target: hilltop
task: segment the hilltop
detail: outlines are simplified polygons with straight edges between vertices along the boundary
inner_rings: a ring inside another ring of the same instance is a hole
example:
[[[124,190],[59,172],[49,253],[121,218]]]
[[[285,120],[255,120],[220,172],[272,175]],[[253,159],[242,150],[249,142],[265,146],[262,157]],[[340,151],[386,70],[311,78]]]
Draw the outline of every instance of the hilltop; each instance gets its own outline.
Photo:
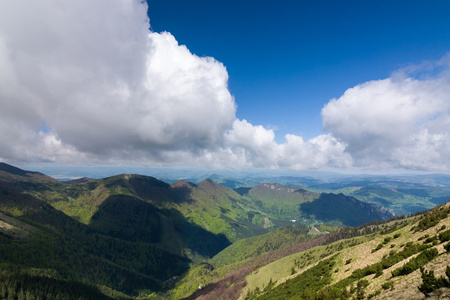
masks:
[[[0,265],[4,285],[0,287],[0,296],[5,298],[11,286],[18,292],[26,282],[36,284],[35,293],[39,293],[39,285],[66,296],[75,286],[87,291],[86,299],[139,297],[143,299],[245,299],[285,299],[287,294],[326,298],[335,297],[396,298],[405,296],[419,299],[424,296],[417,287],[422,284],[422,276],[418,267],[413,262],[435,272],[433,276],[443,276],[449,258],[447,253],[450,225],[448,204],[417,215],[398,216],[371,200],[362,201],[350,194],[360,197],[381,194],[392,196],[392,206],[399,191],[390,189],[391,194],[379,187],[342,190],[338,193],[322,192],[299,186],[286,186],[275,183],[262,183],[250,188],[231,189],[209,178],[196,183],[180,180],[169,184],[153,177],[134,174],[122,174],[100,179],[84,179],[62,182],[37,172],[27,171],[2,163],[0,169]],[[301,290],[296,282],[314,281],[315,289]]]

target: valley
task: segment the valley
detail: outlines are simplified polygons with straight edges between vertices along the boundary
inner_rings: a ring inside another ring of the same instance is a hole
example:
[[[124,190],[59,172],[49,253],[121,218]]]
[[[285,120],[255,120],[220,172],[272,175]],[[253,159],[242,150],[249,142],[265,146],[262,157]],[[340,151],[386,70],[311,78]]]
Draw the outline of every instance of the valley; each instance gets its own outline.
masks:
[[[100,294],[106,298],[125,299],[286,299],[300,294],[302,299],[369,298],[397,299],[404,296],[420,299],[421,267],[434,271],[436,276],[444,276],[446,264],[450,264],[447,252],[447,232],[450,227],[449,206],[444,201],[447,190],[444,177],[425,184],[422,179],[383,180],[349,181],[322,182],[302,179],[309,184],[299,185],[301,179],[292,177],[257,183],[250,187],[236,179],[225,181],[235,185],[234,189],[217,182],[225,182],[218,175],[198,181],[178,180],[170,183],[148,176],[133,174],[122,174],[100,179],[85,178],[62,182],[40,173],[23,170],[0,162],[0,268],[5,284],[0,290],[2,298],[22,291],[23,282],[34,281],[53,290],[60,285],[61,296],[69,296],[73,283],[88,291],[85,300]],[[398,270],[406,263],[420,255],[428,257],[426,262],[405,274]],[[301,290],[299,282],[309,281],[315,282],[313,287]]]

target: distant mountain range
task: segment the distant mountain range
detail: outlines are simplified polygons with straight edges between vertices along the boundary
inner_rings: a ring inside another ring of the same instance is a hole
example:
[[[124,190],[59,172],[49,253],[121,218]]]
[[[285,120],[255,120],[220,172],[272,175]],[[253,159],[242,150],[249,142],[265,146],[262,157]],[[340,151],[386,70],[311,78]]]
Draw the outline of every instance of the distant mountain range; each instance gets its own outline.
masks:
[[[182,298],[193,294],[200,284],[204,286],[213,280],[221,280],[234,272],[257,265],[264,265],[271,261],[339,239],[373,232],[381,228],[366,227],[360,230],[347,229],[339,231],[344,226],[359,226],[364,223],[377,224],[395,216],[392,212],[379,204],[390,200],[391,206],[404,207],[398,195],[426,195],[417,189],[403,190],[371,186],[344,188],[338,194],[300,186],[287,186],[276,183],[261,183],[252,187],[231,189],[209,178],[196,183],[180,180],[170,184],[149,176],[124,174],[98,179],[83,178],[62,182],[38,172],[26,171],[0,162],[0,267],[6,283],[19,285],[14,289],[19,293],[21,283],[28,280],[66,297],[75,286],[86,291],[85,298],[107,297],[119,299],[145,295],[150,298]],[[0,298],[7,298],[8,286],[4,293],[0,285]],[[53,282],[43,278],[52,278]]]

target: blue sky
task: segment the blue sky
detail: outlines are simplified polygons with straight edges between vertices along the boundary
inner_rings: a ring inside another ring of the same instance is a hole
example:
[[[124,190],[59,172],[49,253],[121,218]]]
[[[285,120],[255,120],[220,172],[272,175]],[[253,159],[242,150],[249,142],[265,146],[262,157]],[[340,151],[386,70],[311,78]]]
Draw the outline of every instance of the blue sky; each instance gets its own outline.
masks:
[[[147,3],[139,0],[45,1],[0,1],[0,161],[22,166],[111,166],[116,167],[293,170],[333,170],[345,172],[423,172],[450,172],[450,1],[261,1],[154,0]]]
[[[417,64],[423,61],[440,59],[450,50],[450,1],[266,1],[221,1],[149,0],[149,15],[152,28],[156,32],[166,31],[171,32],[181,44],[185,44],[194,53],[200,56],[212,56],[225,64],[230,77],[229,86],[238,106],[237,117],[246,119],[252,123],[277,128],[277,138],[281,143],[286,133],[296,133],[310,139],[322,132],[320,110],[330,99],[339,97],[349,88],[366,81],[387,78],[393,72],[410,64]]]

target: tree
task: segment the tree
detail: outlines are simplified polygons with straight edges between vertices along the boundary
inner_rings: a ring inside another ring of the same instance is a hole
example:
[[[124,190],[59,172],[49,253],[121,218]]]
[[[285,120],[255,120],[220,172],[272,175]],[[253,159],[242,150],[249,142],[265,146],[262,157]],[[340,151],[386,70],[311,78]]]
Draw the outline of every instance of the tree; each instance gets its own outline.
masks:
[[[432,292],[440,288],[445,287],[450,288],[450,266],[447,266],[445,274],[446,274],[447,278],[442,277],[438,278],[435,277],[434,272],[433,270],[427,271],[422,267],[420,270],[422,275],[422,279],[423,283],[418,287],[419,291],[423,293],[426,297],[427,296]]]

